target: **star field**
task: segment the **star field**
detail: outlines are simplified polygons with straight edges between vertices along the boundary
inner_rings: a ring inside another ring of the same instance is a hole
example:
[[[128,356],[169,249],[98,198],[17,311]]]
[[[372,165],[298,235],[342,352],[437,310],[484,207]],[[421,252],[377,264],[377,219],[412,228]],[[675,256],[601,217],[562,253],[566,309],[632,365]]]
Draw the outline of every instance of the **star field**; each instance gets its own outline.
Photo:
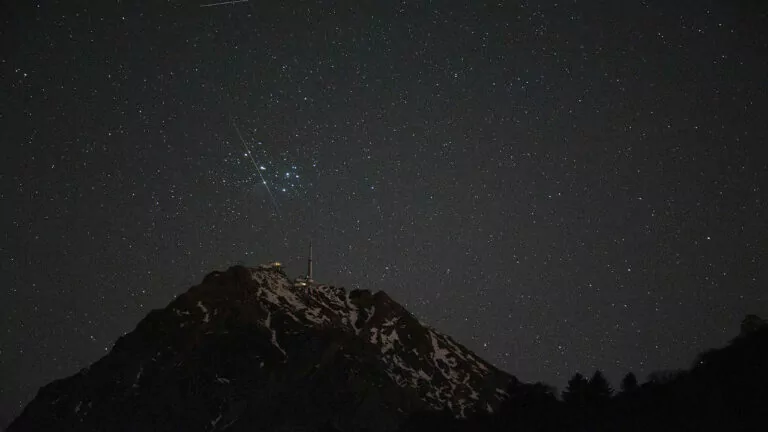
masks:
[[[768,317],[768,203],[768,160],[763,149],[768,139],[768,21],[764,4],[754,1],[511,2],[458,4],[453,2],[237,4],[207,8],[186,0],[154,2],[21,2],[2,6],[0,36],[6,42],[0,56],[1,223],[0,266],[6,283],[0,291],[0,420],[10,421],[46,382],[72,374],[96,360],[153,308],[160,308],[212,270],[281,260],[294,277],[303,271],[307,240],[314,241],[316,279],[339,286],[386,291],[420,318],[524,381],[543,380],[560,388],[573,373],[603,369],[614,384],[629,370],[642,378],[654,370],[687,367],[698,352],[726,343],[748,312]]]

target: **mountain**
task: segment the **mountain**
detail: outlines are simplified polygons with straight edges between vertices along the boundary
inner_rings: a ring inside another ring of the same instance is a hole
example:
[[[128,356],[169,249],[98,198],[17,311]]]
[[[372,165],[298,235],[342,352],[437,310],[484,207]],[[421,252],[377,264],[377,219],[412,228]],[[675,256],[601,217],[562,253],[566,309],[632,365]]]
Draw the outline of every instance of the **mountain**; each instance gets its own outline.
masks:
[[[278,266],[234,267],[224,272],[213,272],[163,309],[150,312],[133,331],[118,339],[109,354],[73,376],[47,384],[9,427],[10,432],[55,430],[108,431],[283,431],[352,430],[393,431],[412,413],[427,410],[441,410],[459,418],[478,412],[490,412],[500,406],[511,378],[450,338],[426,326],[383,292],[344,289],[325,285],[295,286]]]

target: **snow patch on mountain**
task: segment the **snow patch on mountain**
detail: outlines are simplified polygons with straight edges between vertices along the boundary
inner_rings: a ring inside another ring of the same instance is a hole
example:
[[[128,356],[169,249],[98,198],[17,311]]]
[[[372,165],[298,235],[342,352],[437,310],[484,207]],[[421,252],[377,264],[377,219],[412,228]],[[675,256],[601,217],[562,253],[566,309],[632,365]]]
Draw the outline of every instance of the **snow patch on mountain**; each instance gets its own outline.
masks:
[[[217,417],[210,422],[210,424],[214,429],[221,419],[223,415],[224,414],[219,413]]]
[[[139,382],[144,370],[144,368],[145,367],[141,366],[135,377],[134,382],[132,385],[132,388],[138,388],[139,386]]]
[[[348,320],[351,327],[353,331],[357,334],[359,334],[360,330],[357,326],[358,318],[358,310],[356,306],[350,301],[350,294],[352,293],[348,293],[345,297],[345,305],[348,310]]]
[[[389,329],[389,334],[385,334],[383,330],[380,335],[379,343],[381,347],[381,353],[385,354],[391,351],[395,351],[395,343],[400,341],[400,339],[396,329],[392,328],[393,329]]]
[[[437,336],[431,331],[429,331],[429,336],[431,343],[432,349],[432,353],[431,358],[433,362],[436,366],[442,370],[441,364],[442,366],[444,364],[450,367],[455,367],[457,364],[457,360],[450,357],[451,352],[448,350],[440,346],[438,340]]]
[[[200,308],[204,315],[202,322],[207,323],[210,321],[210,317],[208,309],[203,305],[204,304],[200,301],[197,302],[197,307]]]
[[[271,311],[267,311],[267,316],[265,320],[264,325],[271,333],[271,341],[272,345],[276,347],[283,355],[286,360],[288,356],[287,353],[280,345],[277,340],[277,334],[275,330],[271,326],[271,322],[272,316]]]

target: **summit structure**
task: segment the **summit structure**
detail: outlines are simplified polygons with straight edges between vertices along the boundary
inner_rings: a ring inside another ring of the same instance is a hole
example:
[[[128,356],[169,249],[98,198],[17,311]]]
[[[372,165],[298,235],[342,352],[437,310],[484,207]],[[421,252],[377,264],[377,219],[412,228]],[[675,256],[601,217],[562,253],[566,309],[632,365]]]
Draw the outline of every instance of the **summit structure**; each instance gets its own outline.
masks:
[[[312,244],[311,239],[309,243],[308,263],[307,278],[306,278],[308,283],[311,284],[313,281],[313,262],[312,258],[313,254]]]
[[[307,264],[307,271],[306,276],[301,277],[297,278],[294,282],[294,286],[299,287],[303,287],[310,286],[314,284],[313,273],[313,251],[311,239],[309,243],[309,248]]]

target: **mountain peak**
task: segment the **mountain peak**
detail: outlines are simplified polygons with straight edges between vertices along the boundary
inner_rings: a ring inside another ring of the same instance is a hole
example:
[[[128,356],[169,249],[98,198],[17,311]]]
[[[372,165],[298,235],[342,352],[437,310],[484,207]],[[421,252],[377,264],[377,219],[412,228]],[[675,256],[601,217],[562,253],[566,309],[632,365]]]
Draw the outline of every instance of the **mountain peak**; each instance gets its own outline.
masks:
[[[258,420],[263,430],[283,430],[289,426],[301,429],[329,421],[351,429],[392,430],[410,413],[424,409],[448,410],[459,418],[478,411],[493,411],[502,401],[511,378],[447,336],[427,327],[383,291],[351,290],[320,284],[296,286],[278,266],[234,267],[222,272],[213,272],[161,310],[152,310],[134,331],[120,338],[109,354],[77,375],[46,385],[9,430],[16,431],[70,424],[80,430],[121,429],[103,418],[123,418],[119,411],[127,403],[134,407],[134,414],[119,421],[140,429],[147,426],[147,419],[162,413],[167,430],[185,429],[206,430],[239,430],[238,426]],[[314,413],[301,418],[291,415],[295,411]],[[286,411],[285,404],[295,408]],[[153,422],[150,429],[159,430]]]

